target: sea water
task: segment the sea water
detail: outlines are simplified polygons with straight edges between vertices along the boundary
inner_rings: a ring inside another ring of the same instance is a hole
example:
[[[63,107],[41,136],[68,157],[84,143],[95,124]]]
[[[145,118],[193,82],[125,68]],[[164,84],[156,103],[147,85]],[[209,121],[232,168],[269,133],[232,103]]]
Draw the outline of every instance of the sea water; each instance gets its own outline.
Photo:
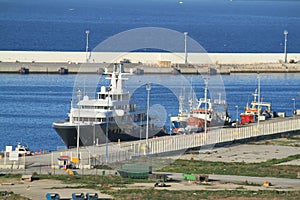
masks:
[[[181,32],[186,32],[209,52],[264,52],[268,53],[283,52],[284,42],[283,30],[288,30],[288,52],[300,53],[300,11],[300,1],[292,0],[259,0],[253,1],[241,0],[132,0],[44,0],[0,0],[0,50],[41,51],[85,51],[86,43],[86,30],[90,29],[89,40],[89,50],[91,50],[104,40],[120,32],[135,28],[148,27],[159,27],[171,29]]]

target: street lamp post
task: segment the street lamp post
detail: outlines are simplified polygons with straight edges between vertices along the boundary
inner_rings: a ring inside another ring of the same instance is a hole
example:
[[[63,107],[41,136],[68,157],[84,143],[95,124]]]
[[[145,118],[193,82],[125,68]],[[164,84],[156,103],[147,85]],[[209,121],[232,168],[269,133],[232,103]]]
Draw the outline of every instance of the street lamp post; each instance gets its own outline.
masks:
[[[89,60],[88,57],[88,50],[89,36],[90,30],[87,30],[85,31],[86,35],[86,60],[87,64]]]
[[[207,93],[208,87],[207,89],[208,85],[208,79],[205,79],[205,87],[204,94],[205,108],[205,122],[204,127],[205,137],[207,133],[207,115],[208,113],[207,108],[208,110],[207,105]]]
[[[296,109],[295,100],[297,99],[294,98],[292,99],[293,103],[293,115],[297,114],[296,113]]]
[[[261,110],[260,103],[261,105],[260,92],[260,76],[259,74],[257,78],[258,80],[258,106],[257,121],[257,129],[259,127],[260,123],[260,114]]]
[[[169,134],[171,137],[172,131],[172,125],[171,116],[173,115],[169,114],[168,117],[169,115],[169,121],[170,119],[169,126]]]
[[[79,143],[80,139],[79,141],[80,137],[80,110],[81,108],[79,103],[80,103],[81,94],[81,90],[79,89],[77,90],[78,102],[78,121],[77,136],[77,147],[76,152],[77,158],[81,157],[79,155]]]
[[[187,38],[188,32],[184,32],[184,40],[185,44],[184,42],[185,46],[184,45],[185,52],[185,65],[187,65]]]
[[[106,164],[108,161],[108,132],[109,128],[108,130],[109,122],[109,118],[108,113],[107,111],[106,118]],[[109,101],[110,95],[109,93],[111,89],[110,86],[107,88],[108,97],[107,95],[107,108],[109,111]]]
[[[284,53],[285,59],[284,57],[284,62],[287,63],[287,39],[288,31],[286,30],[284,30],[284,38],[285,36],[284,43]]]
[[[146,84],[146,89],[148,93],[147,102],[147,115],[146,130],[146,142],[148,145],[149,130],[149,114],[150,100],[150,96],[151,84],[149,83]]]
[[[96,125],[96,120],[95,118],[95,123],[93,125],[93,156],[95,153],[95,144],[96,146],[95,139]]]
[[[236,106],[236,129],[238,126],[238,106],[236,104],[235,108]]]
[[[140,141],[142,137],[142,114],[140,114],[140,122],[139,131]]]

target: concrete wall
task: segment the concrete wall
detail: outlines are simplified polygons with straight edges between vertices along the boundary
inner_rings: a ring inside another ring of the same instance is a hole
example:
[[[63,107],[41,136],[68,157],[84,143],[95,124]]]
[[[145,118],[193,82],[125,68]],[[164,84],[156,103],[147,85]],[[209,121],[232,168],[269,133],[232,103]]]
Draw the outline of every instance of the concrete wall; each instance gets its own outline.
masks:
[[[0,51],[0,62],[26,62],[33,63],[31,62],[46,63],[67,63],[71,64],[84,63],[89,56],[91,63],[101,63],[105,62],[107,63],[118,62],[124,58],[129,59],[135,63],[139,62],[156,65],[158,61],[170,61],[173,63],[184,63],[185,58],[183,53],[122,53],[100,52],[92,52],[88,55],[84,52],[66,52],[26,51]],[[188,53],[188,59],[189,63],[196,64],[248,64],[271,63],[281,63],[284,59],[284,53],[210,53],[206,54],[202,53]],[[300,61],[300,53],[288,53],[288,60],[292,59],[296,61]]]

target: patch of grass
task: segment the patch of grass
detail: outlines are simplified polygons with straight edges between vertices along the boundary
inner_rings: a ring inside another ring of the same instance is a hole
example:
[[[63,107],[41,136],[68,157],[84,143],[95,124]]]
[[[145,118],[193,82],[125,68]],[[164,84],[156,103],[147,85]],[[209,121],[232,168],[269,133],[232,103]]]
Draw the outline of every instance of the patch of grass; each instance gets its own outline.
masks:
[[[0,178],[15,179],[20,179],[22,176],[22,174],[13,174],[7,173],[9,174],[0,174]]]
[[[1,191],[0,192],[0,199],[11,200],[29,200],[31,199],[22,196],[18,194],[14,194],[13,192]]]
[[[9,182],[13,183],[16,182],[20,181],[20,179],[22,175],[20,174],[0,174],[0,183]]]
[[[97,165],[93,167],[96,169],[101,169],[108,170],[112,170],[112,168],[110,166],[106,165]]]
[[[241,183],[237,183],[238,185],[249,186],[261,186],[261,184],[260,184],[249,182],[246,180],[246,181]]]
[[[300,141],[300,135],[291,135],[287,138],[292,140],[296,140]]]
[[[295,154],[297,155],[292,155],[285,158],[276,159],[272,159],[265,162],[263,163],[274,165],[274,164],[278,164],[291,161],[294,160],[300,159],[300,154]]]
[[[269,191],[265,190],[253,191],[244,190],[243,188],[239,188],[242,190],[233,190],[211,191],[207,190],[187,191],[176,191],[162,190],[146,189],[140,190],[136,189],[128,190],[114,190],[106,191],[107,194],[114,196],[114,198],[122,200],[137,199],[149,199],[153,200],[176,199],[195,200],[202,199],[209,199],[207,200],[214,199],[231,199],[229,200],[236,199],[244,199],[248,198],[252,200],[268,199],[273,200],[283,199],[298,200],[300,196],[300,191]]]
[[[35,175],[34,178],[37,179],[46,179],[59,180],[67,184],[81,184],[77,186],[69,186],[73,188],[80,188],[101,189],[106,189],[112,187],[124,187],[127,185],[125,184],[130,184],[138,182],[154,182],[154,181],[139,179],[135,179],[123,178],[119,176],[111,175]]]
[[[265,162],[257,163],[232,162],[218,162],[202,161],[180,160],[180,159],[169,165],[160,170],[164,172],[171,172],[203,174],[216,174],[231,175],[252,176],[269,177],[292,178],[297,178],[297,173],[300,172],[300,166],[282,165],[275,165],[277,164],[293,160],[300,158],[300,155],[294,155],[286,158],[269,160]]]

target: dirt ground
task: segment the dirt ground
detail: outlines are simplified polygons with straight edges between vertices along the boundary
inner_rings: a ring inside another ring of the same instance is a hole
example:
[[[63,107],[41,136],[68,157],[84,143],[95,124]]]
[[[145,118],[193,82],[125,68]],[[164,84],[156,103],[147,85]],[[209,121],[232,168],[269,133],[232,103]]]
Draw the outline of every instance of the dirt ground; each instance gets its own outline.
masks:
[[[199,152],[195,152],[191,154],[182,155],[180,158],[185,159],[191,160],[189,159],[208,161],[232,162],[237,162],[256,163],[266,161],[274,158],[278,159],[287,157],[293,155],[300,154],[300,147],[287,146],[271,145],[264,145],[258,144],[260,145],[252,144],[254,145],[245,144],[241,144],[243,145],[238,145],[215,148],[207,150],[200,150]],[[300,165],[300,160],[295,160],[290,162],[288,162],[294,165]]]
[[[17,180],[13,179],[10,180],[4,180],[7,182],[2,182],[0,185],[0,191],[11,191],[15,193],[16,194],[21,194],[21,195],[31,199],[36,200],[46,199],[46,197],[45,197],[47,193],[58,193],[62,199],[71,199],[72,197],[72,193],[98,193],[99,198],[113,198],[109,195],[99,193],[99,191],[91,189],[77,189],[65,188],[69,186],[76,186],[75,184],[71,185],[61,183],[60,181],[50,180],[35,180],[31,182],[21,182]],[[54,187],[56,188],[58,189],[54,189]]]
[[[216,181],[205,183],[199,183],[183,181],[184,182],[172,183],[168,183],[167,181],[167,187],[157,187],[154,189],[163,190],[228,190],[243,189],[255,191],[262,190],[275,190],[273,189],[280,190],[286,190],[284,191],[293,190],[297,190],[300,188],[295,188],[289,187],[284,189],[277,186],[272,186],[266,187],[262,185],[260,186],[255,186],[239,184]],[[136,183],[134,184],[130,185],[126,188],[138,189],[145,188],[153,188],[154,185],[151,183]]]
[[[45,199],[45,195],[48,193],[59,193],[62,199],[71,199],[72,193],[88,193],[86,192],[98,193],[99,198],[114,198],[111,196],[106,194],[102,194],[95,190],[91,189],[75,189],[65,188],[68,186],[79,186],[75,184],[70,185],[64,184],[59,181],[51,180],[35,180],[32,182],[22,182],[15,180],[5,180],[7,181],[0,184],[0,191],[11,191],[34,200],[39,199]],[[260,185],[255,186],[242,184],[238,184],[229,182],[217,181],[211,181],[204,183],[199,183],[184,181],[178,182],[166,182],[168,187],[155,187],[155,189],[160,190],[234,190],[239,189],[256,191],[261,190],[282,190],[286,191],[293,190],[300,190],[300,184],[299,187],[282,187],[278,185],[275,185],[267,187]],[[139,189],[154,188],[154,183],[136,183],[128,185],[124,188],[111,188],[116,190],[129,189]],[[261,181],[263,184],[263,179]]]

